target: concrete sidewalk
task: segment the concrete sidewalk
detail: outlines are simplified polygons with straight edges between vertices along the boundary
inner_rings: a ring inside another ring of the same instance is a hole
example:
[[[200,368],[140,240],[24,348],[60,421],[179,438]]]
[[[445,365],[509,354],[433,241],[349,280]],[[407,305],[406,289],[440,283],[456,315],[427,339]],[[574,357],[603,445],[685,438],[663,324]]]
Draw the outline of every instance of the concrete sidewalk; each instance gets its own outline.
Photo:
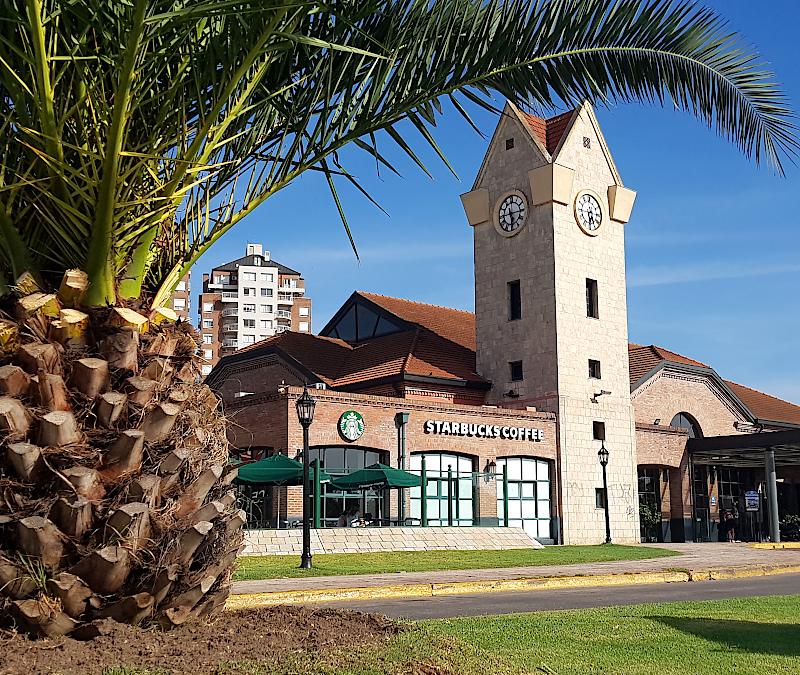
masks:
[[[690,543],[646,545],[678,551],[683,555],[662,558],[565,565],[466,570],[454,570],[402,573],[313,577],[302,579],[275,579],[237,582],[233,584],[233,594],[228,603],[229,609],[292,602],[318,602],[335,600],[516,590],[687,581],[790,572],[800,572],[800,549],[756,549],[740,543]]]

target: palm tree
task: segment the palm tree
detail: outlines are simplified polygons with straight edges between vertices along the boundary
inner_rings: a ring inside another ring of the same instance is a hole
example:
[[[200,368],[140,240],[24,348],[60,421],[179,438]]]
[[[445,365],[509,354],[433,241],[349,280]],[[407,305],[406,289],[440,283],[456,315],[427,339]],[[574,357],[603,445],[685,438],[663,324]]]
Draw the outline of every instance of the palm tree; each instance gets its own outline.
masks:
[[[494,109],[491,92],[542,113],[580,100],[672,102],[730,138],[747,156],[781,171],[781,160],[799,148],[790,110],[773,76],[712,11],[672,0],[255,0],[7,0],[0,8],[0,288],[10,317],[0,322],[0,421],[6,436],[5,472],[0,479],[0,584],[3,606],[31,631],[59,635],[104,615],[131,622],[151,615],[172,625],[212,612],[223,603],[240,540],[241,517],[229,492],[224,421],[207,389],[196,383],[198,360],[194,331],[164,308],[178,282],[206,250],[235,224],[307,170],[323,172],[347,230],[335,183],[347,180],[370,197],[340,161],[339,150],[352,143],[392,171],[377,142],[395,144],[425,169],[396,123],[407,120],[446,163],[431,133],[446,101],[468,120],[467,104]]]

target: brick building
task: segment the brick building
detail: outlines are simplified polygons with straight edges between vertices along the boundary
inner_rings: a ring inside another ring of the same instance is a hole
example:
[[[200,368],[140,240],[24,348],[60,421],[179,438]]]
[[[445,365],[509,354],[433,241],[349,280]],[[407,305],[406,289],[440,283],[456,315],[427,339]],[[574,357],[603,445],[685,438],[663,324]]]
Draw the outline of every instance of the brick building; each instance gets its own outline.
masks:
[[[207,363],[203,368],[203,374],[208,374],[221,357],[234,351],[288,330],[307,332],[311,331],[311,299],[305,295],[305,281],[298,272],[271,259],[269,251],[264,251],[261,244],[248,244],[245,256],[213,269],[211,274],[203,274],[203,288],[198,309],[199,319],[198,327],[202,336],[204,356]]]
[[[303,383],[316,385],[317,412],[311,430],[312,455],[330,472],[349,470],[377,461],[419,472],[425,462],[429,524],[518,525],[544,542],[595,543],[604,540],[606,516],[615,542],[708,540],[724,535],[719,523],[726,512],[739,511],[736,536],[751,538],[762,533],[767,514],[797,513],[800,478],[800,407],[722,379],[711,367],[658,347],[628,344],[623,232],[636,194],[624,186],[590,105],[545,121],[523,113],[509,104],[497,127],[472,190],[461,197],[475,241],[475,314],[367,293],[354,292],[318,335],[285,332],[223,357],[206,381],[220,394],[231,420],[232,445],[256,455],[280,452],[294,457],[302,446],[302,431],[293,408]],[[370,494],[361,507],[379,518],[419,521],[421,501],[418,489]],[[321,508],[329,525],[356,495],[325,494]],[[299,488],[282,488],[280,518],[300,516]],[[608,449],[608,490],[604,490],[598,450]],[[359,419],[360,436],[344,432],[346,419]],[[502,499],[499,476],[506,470],[509,499]]]

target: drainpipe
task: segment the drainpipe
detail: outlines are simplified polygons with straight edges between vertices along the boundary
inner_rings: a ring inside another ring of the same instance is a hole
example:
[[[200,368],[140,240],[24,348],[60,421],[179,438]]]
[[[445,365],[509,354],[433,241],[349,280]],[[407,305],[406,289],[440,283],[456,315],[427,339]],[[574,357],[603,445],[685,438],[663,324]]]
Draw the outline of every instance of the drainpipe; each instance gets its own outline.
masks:
[[[395,416],[395,422],[398,432],[397,441],[398,439],[398,469],[406,471],[406,425],[409,419],[410,413],[406,412],[398,412]],[[405,497],[405,489],[398,489],[399,512],[398,510],[399,521],[404,524],[406,518]]]

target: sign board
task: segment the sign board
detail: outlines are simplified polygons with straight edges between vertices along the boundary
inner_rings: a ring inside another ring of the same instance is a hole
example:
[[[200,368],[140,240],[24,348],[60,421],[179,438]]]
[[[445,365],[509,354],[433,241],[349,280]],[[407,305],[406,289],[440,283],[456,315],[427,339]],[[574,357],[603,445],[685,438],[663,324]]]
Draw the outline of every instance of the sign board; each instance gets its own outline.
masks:
[[[715,506],[716,504],[716,496],[711,496],[711,506]]]
[[[362,416],[357,411],[347,411],[340,416],[338,423],[338,429],[343,438],[351,442],[359,439],[362,435],[365,428],[365,424]]]
[[[758,491],[745,491],[745,501],[746,511],[750,512],[759,510],[760,500]]]
[[[482,438],[498,438],[525,441],[542,441],[544,435],[543,430],[525,427],[503,426],[488,424],[478,424],[432,420],[426,420],[424,427],[425,434],[461,436],[472,436]]]

